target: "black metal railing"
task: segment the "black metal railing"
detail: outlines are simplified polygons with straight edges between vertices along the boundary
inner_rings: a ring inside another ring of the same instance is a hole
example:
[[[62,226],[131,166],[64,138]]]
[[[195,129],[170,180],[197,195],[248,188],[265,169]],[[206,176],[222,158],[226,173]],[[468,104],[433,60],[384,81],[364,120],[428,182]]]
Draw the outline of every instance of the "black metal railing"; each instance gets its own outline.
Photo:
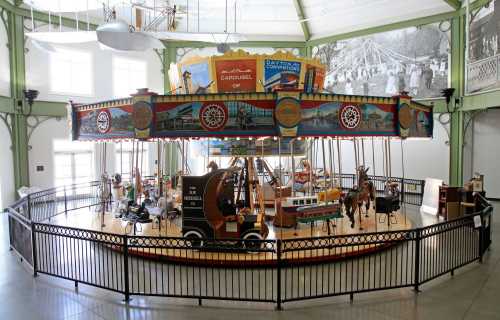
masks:
[[[8,209],[11,246],[33,267],[34,275],[41,273],[101,288],[121,293],[127,300],[134,295],[192,298],[200,300],[209,299],[266,302],[275,303],[278,308],[288,302],[341,295],[353,296],[359,293],[397,288],[411,287],[418,291],[421,285],[470,263],[481,259],[491,242],[491,223],[493,207],[478,194],[476,203],[479,210],[473,214],[422,228],[368,233],[282,240],[202,239],[196,243],[184,238],[121,235],[55,225],[34,220],[34,214],[25,216],[24,210],[33,210],[27,198]],[[65,213],[86,203],[89,207],[95,205],[95,201],[82,200],[76,197],[66,203]],[[52,215],[40,214],[38,218]],[[75,205],[68,203],[75,200]]]

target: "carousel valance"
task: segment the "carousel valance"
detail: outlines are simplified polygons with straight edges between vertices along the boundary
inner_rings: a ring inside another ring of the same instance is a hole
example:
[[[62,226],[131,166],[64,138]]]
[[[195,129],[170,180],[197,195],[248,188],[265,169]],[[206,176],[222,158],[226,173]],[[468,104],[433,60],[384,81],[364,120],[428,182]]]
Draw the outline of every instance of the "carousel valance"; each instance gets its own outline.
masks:
[[[432,108],[413,101],[406,95],[391,97],[373,97],[316,93],[307,93],[295,90],[287,91],[248,93],[225,93],[203,94],[158,95],[144,88],[130,98],[108,101],[86,105],[71,105],[72,134],[74,140],[150,139],[188,137],[192,138],[207,137],[223,138],[228,137],[309,137],[332,136],[384,136],[415,137],[432,137],[433,125]]]

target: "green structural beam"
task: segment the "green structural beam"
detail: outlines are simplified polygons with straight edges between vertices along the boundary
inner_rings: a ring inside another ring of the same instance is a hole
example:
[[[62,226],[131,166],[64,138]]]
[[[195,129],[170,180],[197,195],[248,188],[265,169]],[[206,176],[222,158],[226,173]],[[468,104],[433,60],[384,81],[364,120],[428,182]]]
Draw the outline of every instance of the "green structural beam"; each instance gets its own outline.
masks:
[[[19,16],[31,19],[31,10],[16,6],[12,4],[6,0],[0,0],[0,8],[3,8],[8,11],[13,13],[17,16]],[[47,23],[50,21],[53,25],[59,26],[59,15],[51,15],[51,18],[49,20],[49,14],[37,10],[33,10],[33,16],[34,20],[41,21]],[[61,17],[61,24],[65,27],[73,28],[76,29],[76,21],[77,20],[65,17]],[[88,26],[90,30],[95,30],[98,25],[91,23],[88,25],[86,21],[79,21],[78,26],[80,30],[86,30]]]
[[[460,0],[442,0],[445,2],[451,7],[456,10],[460,9],[462,4]]]
[[[15,113],[14,102],[14,101],[12,98],[8,97],[0,96],[0,113]]]
[[[303,31],[305,40],[307,41],[309,40],[311,36],[308,24],[305,16],[304,13],[303,5],[301,0],[293,0],[294,5],[297,13],[298,18],[300,21],[301,27]]]
[[[305,47],[306,43],[302,41],[278,41],[280,42],[272,41],[242,41],[238,43],[231,46],[238,47],[261,47],[284,48],[300,48]],[[162,41],[167,47],[180,48],[192,48],[215,47],[216,43],[207,42],[185,41],[168,41]]]
[[[31,116],[40,116],[61,117],[67,117],[67,103],[59,102],[37,101],[35,101],[33,105]]]
[[[8,12],[8,32],[10,69],[11,91],[11,96],[13,100],[16,113],[12,115],[12,146],[14,169],[15,190],[22,186],[29,186],[28,140],[27,119],[21,114],[25,107],[23,90],[25,89],[25,63],[24,40],[24,17],[16,14],[13,12]]]
[[[465,65],[465,17],[461,15],[452,19],[451,24],[451,87],[455,88],[454,98],[459,98],[464,95],[465,81],[464,83]],[[463,183],[463,141],[464,119],[463,112],[460,105],[458,110],[451,113],[450,130],[450,135],[449,184],[452,186],[461,186]]]
[[[465,96],[463,99],[463,103],[462,110],[464,111],[468,111],[484,109],[496,107],[500,107],[500,90],[496,90],[494,91],[486,92],[470,95]]]
[[[164,93],[166,94],[171,92],[171,88],[170,81],[168,74],[169,69],[171,63],[176,63],[176,48],[172,46],[167,45],[167,48],[163,50],[163,62],[164,84]]]
[[[426,105],[434,107],[433,108],[433,112],[436,113],[442,113],[447,112],[446,107],[446,103],[444,98],[434,98],[430,99],[415,99],[416,102],[422,103]]]

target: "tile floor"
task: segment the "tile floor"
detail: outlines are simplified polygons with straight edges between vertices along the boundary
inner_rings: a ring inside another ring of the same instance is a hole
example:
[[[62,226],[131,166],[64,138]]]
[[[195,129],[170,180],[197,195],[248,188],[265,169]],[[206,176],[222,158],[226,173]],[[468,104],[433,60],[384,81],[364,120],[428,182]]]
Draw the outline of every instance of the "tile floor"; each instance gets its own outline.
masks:
[[[351,305],[347,296],[286,304],[283,311],[274,311],[272,304],[260,304],[208,301],[204,301],[202,307],[197,307],[197,300],[187,300],[134,296],[132,301],[127,305],[122,300],[122,295],[82,285],[76,291],[72,282],[41,275],[37,278],[33,278],[30,271],[8,247],[8,228],[5,214],[0,214],[0,319],[167,319],[261,319],[343,319],[441,319],[500,319],[500,245],[498,241],[500,234],[500,219],[493,218],[493,243],[490,251],[486,254],[483,264],[475,263],[458,270],[453,277],[446,275],[421,287],[422,293],[416,294],[409,288],[356,295]]]

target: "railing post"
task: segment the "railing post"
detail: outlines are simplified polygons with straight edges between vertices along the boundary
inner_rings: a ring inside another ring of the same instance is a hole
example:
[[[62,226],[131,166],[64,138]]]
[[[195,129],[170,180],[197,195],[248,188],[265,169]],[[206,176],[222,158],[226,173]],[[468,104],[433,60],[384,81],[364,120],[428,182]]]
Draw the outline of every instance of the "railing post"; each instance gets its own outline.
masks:
[[[401,203],[406,203],[406,195],[405,182],[404,178],[401,178]]]
[[[277,305],[276,309],[278,310],[282,310],[281,287],[281,275],[282,261],[281,254],[282,246],[282,242],[281,238],[276,240],[277,264],[277,294],[276,301]]]
[[[414,231],[416,232],[415,247],[415,264],[414,268],[415,272],[414,277],[414,291],[418,293],[419,291],[420,268],[420,252],[421,244],[420,246],[421,236],[421,230],[422,229],[418,228]]]
[[[481,220],[481,224],[479,228],[479,263],[482,263],[483,261],[484,242],[484,224],[482,211],[479,216]]]
[[[27,198],[28,218],[31,222],[32,221],[31,210],[31,195],[29,194],[28,193]]]
[[[124,260],[123,261],[124,265],[123,269],[124,277],[124,287],[125,285],[124,292],[125,297],[124,301],[128,302],[130,299],[129,277],[128,262],[128,236],[124,234],[123,241],[123,256]]]
[[[31,223],[31,230],[32,250],[32,254],[33,272],[33,276],[36,277],[37,277],[37,267],[38,269],[37,262],[37,248],[35,232],[35,225],[33,221]]]
[[[65,213],[67,216],[67,197],[66,186],[64,186],[64,207]]]
[[[424,192],[425,184],[425,180],[421,180],[420,197],[420,201],[419,205],[422,205]]]

